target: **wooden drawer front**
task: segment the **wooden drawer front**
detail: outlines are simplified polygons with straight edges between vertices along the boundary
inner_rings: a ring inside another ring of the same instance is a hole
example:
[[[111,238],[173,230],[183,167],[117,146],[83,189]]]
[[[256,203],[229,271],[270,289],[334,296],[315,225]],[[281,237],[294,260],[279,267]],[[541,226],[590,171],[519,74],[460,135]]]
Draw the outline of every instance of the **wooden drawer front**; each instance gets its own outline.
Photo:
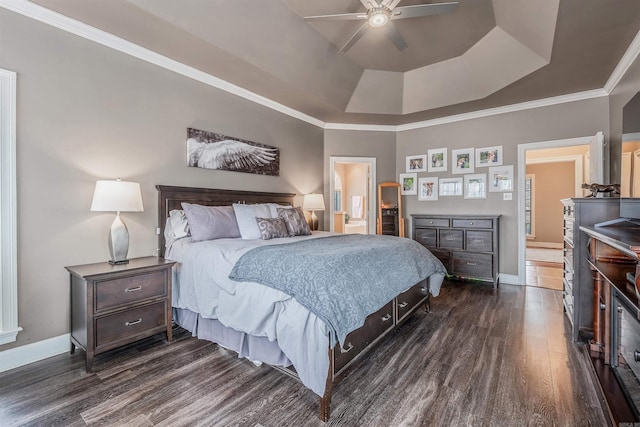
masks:
[[[426,282],[423,282],[414,286],[408,290],[400,294],[396,299],[397,303],[396,310],[396,321],[400,321],[420,303],[425,300],[428,290]]]
[[[167,270],[163,270],[143,274],[98,282],[96,284],[95,294],[96,302],[96,312],[136,302],[155,297],[161,297],[167,294],[165,275]]]
[[[378,311],[372,314],[367,317],[363,326],[347,335],[344,346],[344,350],[341,350],[338,343],[334,349],[334,373],[338,373],[343,368],[356,356],[377,338],[389,329],[393,328],[394,324],[393,301],[391,301]]]
[[[451,251],[442,249],[433,249],[429,248],[430,252],[439,259],[447,270],[448,271],[450,271],[451,267]]]
[[[116,342],[120,340],[126,340],[129,342],[144,337],[145,333],[159,327],[166,328],[166,313],[165,301],[161,301],[156,303],[102,317],[95,320],[96,345],[96,349]]]
[[[453,219],[452,222],[454,228],[484,228],[493,229],[493,220],[489,219]]]
[[[415,218],[414,221],[416,227],[422,227],[420,226],[429,227],[449,227],[449,219],[445,218]]]
[[[464,240],[463,239],[463,230],[439,230],[439,247],[443,248],[456,249],[463,249]]]
[[[492,269],[493,263],[493,256],[489,254],[454,252],[453,255],[453,274],[458,274],[481,278],[493,278],[493,273]]]
[[[465,245],[466,250],[475,251],[493,252],[493,231],[480,231],[470,230],[466,232],[466,247]]]
[[[437,229],[416,229],[414,239],[425,246],[430,247],[437,247]]]

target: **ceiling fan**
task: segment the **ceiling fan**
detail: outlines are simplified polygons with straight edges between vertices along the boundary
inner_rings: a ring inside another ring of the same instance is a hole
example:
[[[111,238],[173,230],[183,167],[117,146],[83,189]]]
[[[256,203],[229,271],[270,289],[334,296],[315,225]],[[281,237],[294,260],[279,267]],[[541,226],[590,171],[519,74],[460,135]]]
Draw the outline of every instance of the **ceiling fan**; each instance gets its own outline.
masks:
[[[344,20],[364,20],[363,25],[357,30],[340,50],[340,53],[345,52],[355,44],[364,34],[370,28],[384,28],[388,37],[399,50],[405,49],[407,45],[403,37],[392,22],[391,20],[413,18],[452,12],[456,9],[458,2],[449,2],[397,7],[401,0],[359,0],[367,8],[367,12],[324,15],[304,17],[305,21]]]

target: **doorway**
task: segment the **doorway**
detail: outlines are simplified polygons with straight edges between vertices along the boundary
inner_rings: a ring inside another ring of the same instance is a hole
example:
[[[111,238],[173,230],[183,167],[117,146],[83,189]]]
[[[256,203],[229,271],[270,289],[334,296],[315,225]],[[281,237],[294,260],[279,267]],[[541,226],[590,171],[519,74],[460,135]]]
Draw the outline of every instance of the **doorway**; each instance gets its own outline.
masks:
[[[551,192],[559,187],[556,183],[562,180],[568,181],[571,177],[555,175],[558,165],[565,165],[565,169],[571,169],[573,178],[570,182],[566,197],[583,197],[585,193],[580,187],[583,182],[602,183],[606,171],[604,135],[600,132],[594,136],[524,144],[518,145],[518,284],[551,287],[544,285],[557,282],[556,287],[561,285],[562,263],[557,270],[546,270],[556,267],[558,254],[543,250],[562,247],[562,207],[560,199],[565,197],[555,197]],[[547,213],[551,210],[556,216],[552,220],[545,218],[536,221],[536,213]],[[526,248],[536,248],[538,253],[536,257]],[[535,227],[536,222],[544,225]],[[541,206],[540,201],[549,205]],[[556,234],[548,234],[549,230]],[[546,180],[546,184],[540,180]]]
[[[376,180],[376,159],[368,157],[330,157],[330,191],[329,200],[330,232],[369,234],[375,234],[376,218],[376,198],[373,184]]]

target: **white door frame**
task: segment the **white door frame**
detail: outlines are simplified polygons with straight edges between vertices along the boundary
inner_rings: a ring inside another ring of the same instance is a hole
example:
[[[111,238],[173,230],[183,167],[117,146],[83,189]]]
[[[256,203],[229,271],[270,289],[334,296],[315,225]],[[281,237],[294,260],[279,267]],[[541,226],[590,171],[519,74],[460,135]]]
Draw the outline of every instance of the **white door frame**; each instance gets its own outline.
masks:
[[[525,207],[525,198],[526,150],[533,150],[564,147],[582,145],[589,145],[591,162],[590,172],[592,177],[592,182],[604,183],[603,181],[606,155],[604,140],[602,132],[598,132],[595,136],[591,136],[559,140],[528,143],[518,145],[518,210],[517,214],[518,226],[518,283],[524,285],[526,281],[526,238],[524,213]]]
[[[336,163],[355,163],[368,165],[369,172],[369,176],[367,194],[367,204],[368,234],[376,234],[376,195],[375,191],[376,185],[376,157],[350,157],[330,156],[330,182],[329,205],[330,226],[329,231],[334,231],[334,214],[335,208],[334,203],[335,181],[335,167]]]

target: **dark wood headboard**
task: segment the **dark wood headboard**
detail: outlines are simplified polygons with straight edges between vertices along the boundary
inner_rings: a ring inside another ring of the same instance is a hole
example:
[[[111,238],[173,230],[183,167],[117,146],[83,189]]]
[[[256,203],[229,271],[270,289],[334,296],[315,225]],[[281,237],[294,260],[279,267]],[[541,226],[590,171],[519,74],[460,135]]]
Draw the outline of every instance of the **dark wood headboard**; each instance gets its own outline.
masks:
[[[249,204],[262,203],[275,203],[293,206],[295,194],[245,191],[203,188],[156,185],[158,192],[158,226],[160,230],[158,238],[159,255],[164,257],[165,245],[164,231],[167,219],[171,210],[178,209],[182,209],[181,202],[211,206],[229,206],[235,203],[245,203]]]

